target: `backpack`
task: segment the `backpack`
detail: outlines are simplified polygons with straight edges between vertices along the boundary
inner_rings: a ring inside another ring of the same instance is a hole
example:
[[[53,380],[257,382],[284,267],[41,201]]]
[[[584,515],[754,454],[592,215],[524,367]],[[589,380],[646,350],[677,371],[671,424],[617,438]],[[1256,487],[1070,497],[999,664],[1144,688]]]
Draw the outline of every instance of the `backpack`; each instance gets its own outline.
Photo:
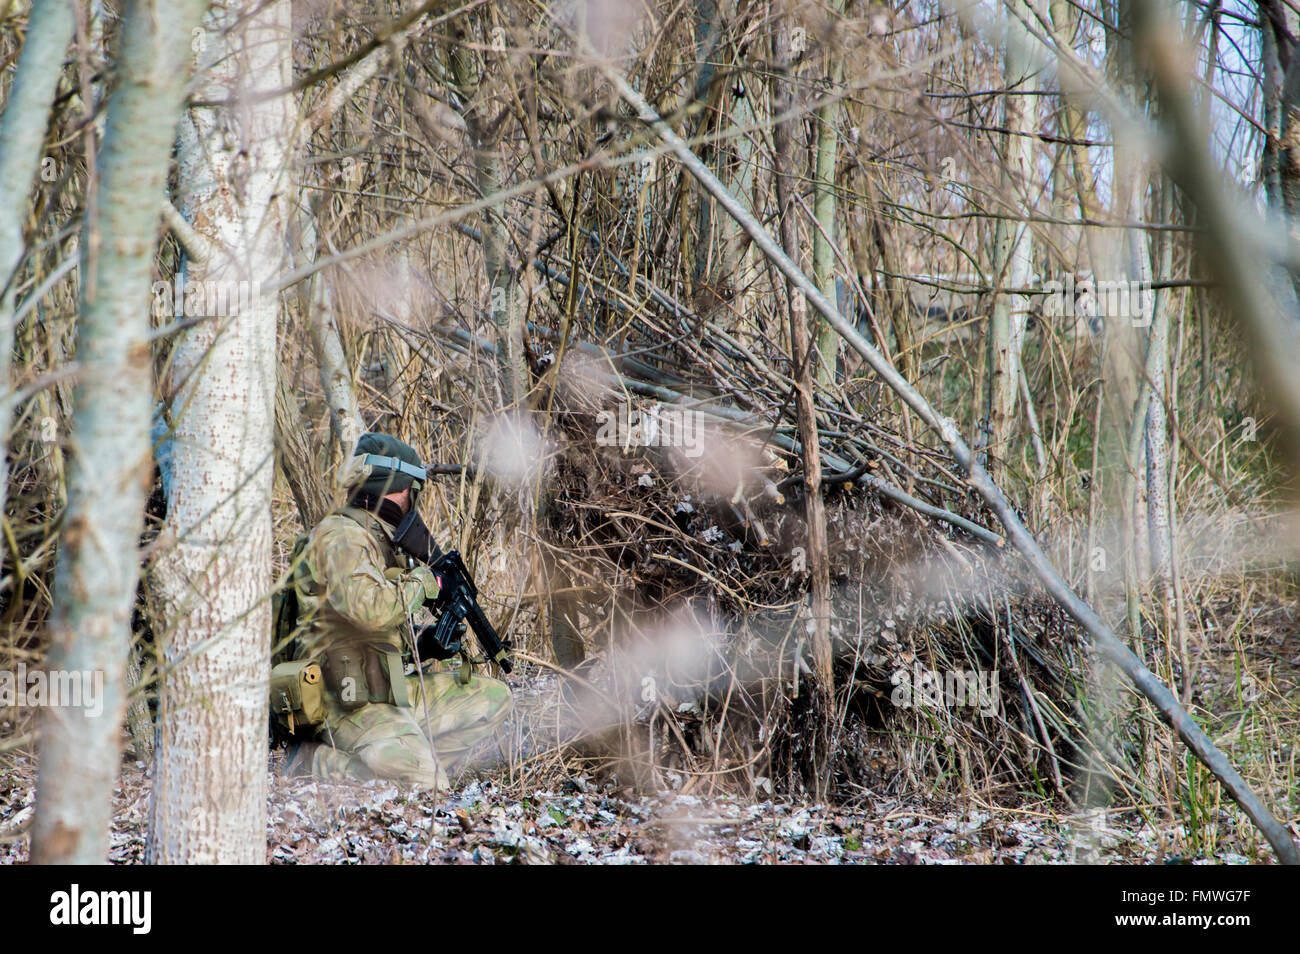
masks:
[[[310,537],[305,534],[298,537],[292,549],[289,566],[284,579],[272,594],[272,605],[273,623],[271,653],[272,665],[295,660],[298,652],[298,634],[300,609],[296,585],[302,568],[305,549]]]
[[[309,536],[304,534],[296,540],[292,550],[288,571],[272,595],[273,626],[270,686],[271,719],[270,724],[273,745],[293,742],[299,729],[304,729],[309,737],[325,719],[325,713],[321,667],[314,661],[297,659],[299,652],[300,609],[297,587]]]

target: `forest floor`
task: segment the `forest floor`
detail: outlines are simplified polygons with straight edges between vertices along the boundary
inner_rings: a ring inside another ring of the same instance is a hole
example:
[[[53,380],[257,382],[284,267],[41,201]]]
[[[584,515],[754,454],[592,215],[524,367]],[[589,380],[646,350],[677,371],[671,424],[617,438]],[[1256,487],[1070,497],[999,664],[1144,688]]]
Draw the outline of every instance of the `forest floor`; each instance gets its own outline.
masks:
[[[673,791],[638,792],[555,749],[554,674],[518,670],[509,679],[517,702],[512,727],[517,744],[532,755],[524,769],[499,766],[466,778],[440,797],[381,781],[328,783],[282,777],[283,750],[272,751],[269,762],[267,860],[274,864],[556,863],[561,864],[1061,864],[1268,863],[1273,855],[1230,801],[1205,798],[1194,807],[1195,824],[1174,820],[1162,805],[1138,811],[1071,811],[1061,803],[1027,797],[998,804],[977,795],[904,795],[866,790],[848,804],[828,805],[783,798]],[[1197,665],[1196,697],[1201,713],[1214,712],[1208,727],[1221,744],[1231,740],[1234,757],[1269,768],[1275,806],[1284,813],[1297,794],[1293,764],[1300,692],[1300,615],[1295,604],[1265,601],[1247,611],[1229,601],[1202,607],[1219,632],[1238,633],[1234,647],[1217,641],[1203,648]],[[36,782],[35,757],[23,749],[0,755],[0,864],[24,863],[28,858]],[[125,865],[144,861],[152,768],[127,758],[115,794],[110,860]],[[1263,698],[1241,698],[1245,678]],[[668,785],[681,785],[681,777],[666,771]]]
[[[326,783],[278,777],[279,752],[271,760],[267,861],[273,864],[774,864],[935,864],[1174,863],[1192,861],[1168,850],[1176,833],[1171,826],[1156,827],[1136,817],[1096,812],[1066,817],[1043,809],[974,808],[912,799],[866,797],[853,806],[830,806],[775,799],[756,801],[725,795],[705,797],[670,792],[640,796],[585,774],[573,774],[556,787],[509,796],[489,778],[478,778],[439,798],[384,782]],[[122,864],[141,863],[144,858],[151,779],[143,764],[127,762],[116,794],[110,860]],[[0,865],[26,862],[31,838],[24,833],[34,809],[34,773],[28,760],[20,756],[0,784],[0,834]],[[1267,848],[1226,847],[1234,839],[1224,838],[1221,847],[1194,862],[1247,863],[1269,860]],[[1222,812],[1223,832],[1230,832],[1234,813]]]

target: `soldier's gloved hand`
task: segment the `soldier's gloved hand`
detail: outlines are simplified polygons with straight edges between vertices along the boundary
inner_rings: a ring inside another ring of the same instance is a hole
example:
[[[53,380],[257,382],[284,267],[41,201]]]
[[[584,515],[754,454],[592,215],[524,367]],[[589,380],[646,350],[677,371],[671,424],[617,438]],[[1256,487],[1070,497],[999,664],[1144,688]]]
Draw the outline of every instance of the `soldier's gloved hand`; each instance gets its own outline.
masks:
[[[433,637],[437,627],[437,623],[430,624],[422,628],[418,634],[417,645],[421,654],[440,660],[450,659],[462,651],[467,630],[465,621],[461,620],[450,631],[447,644],[440,644]]]
[[[402,589],[407,601],[408,609],[412,612],[421,606],[428,600],[436,599],[440,591],[440,587],[437,576],[427,567],[420,564],[413,568],[403,572],[399,578],[399,585]]]
[[[431,569],[423,565],[418,565],[409,571],[413,579],[421,585],[426,599],[431,600],[436,599],[440,592],[440,583],[438,578]]]

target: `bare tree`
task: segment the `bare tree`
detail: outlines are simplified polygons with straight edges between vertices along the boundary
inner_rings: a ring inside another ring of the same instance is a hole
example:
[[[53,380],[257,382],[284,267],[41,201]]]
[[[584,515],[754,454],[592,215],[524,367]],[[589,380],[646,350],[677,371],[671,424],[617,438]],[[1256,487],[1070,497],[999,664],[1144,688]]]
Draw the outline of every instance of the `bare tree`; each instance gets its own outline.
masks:
[[[174,478],[168,498],[167,549],[155,562],[154,577],[166,626],[148,858],[155,863],[261,863],[265,860],[267,640],[270,626],[271,499],[278,297],[268,289],[285,262],[290,121],[291,13],[289,0],[250,0],[216,5],[202,35],[202,99],[218,105],[195,106],[182,126],[179,155],[180,210],[210,245],[211,254],[191,271],[192,281],[205,290],[207,318],[179,338],[173,353]],[[209,290],[225,294],[227,305],[211,300]]]
[[[1023,212],[1033,175],[1033,137],[1036,100],[1026,87],[1030,72],[1026,41],[1019,29],[1023,9],[1016,3],[1010,5],[1006,17],[1012,40],[1006,44],[1004,59],[1005,94],[1003,101],[1003,193],[1008,212],[996,218],[992,268],[995,296],[988,332],[987,401],[987,465],[991,476],[998,480],[1010,448],[1017,399],[1028,306],[1022,290],[1031,282],[1033,251],[1031,233]]]
[[[815,364],[817,357],[810,332],[806,298],[792,280],[786,287],[788,305],[792,364],[795,372],[795,397],[802,459],[810,586],[813,658],[820,704],[818,733],[819,761],[816,789],[820,797],[825,794],[834,696],[833,656],[829,632],[831,610],[826,520],[821,484],[822,470],[814,396]],[[799,171],[793,163],[792,118],[777,121],[773,130],[776,190],[782,245],[788,257],[797,261],[799,254],[799,217],[794,206],[794,187]],[[780,116],[792,109],[790,69],[792,32],[789,17],[777,22],[773,42],[775,78],[773,89],[773,114]]]
[[[842,107],[837,95],[844,76],[841,65],[842,51],[834,40],[836,26],[844,11],[844,0],[831,0],[829,7],[829,29],[827,34],[832,40],[826,53],[824,93],[827,99],[815,112],[817,133],[813,179],[813,210],[817,225],[813,233],[812,278],[824,296],[835,301],[835,268],[837,163],[840,119]],[[818,322],[819,332],[816,337],[818,360],[817,374],[825,387],[835,378],[839,340],[833,329],[823,322]]]
[[[138,570],[137,547],[142,524],[145,481],[153,465],[148,438],[153,405],[150,386],[148,300],[157,230],[157,201],[162,192],[184,88],[176,79],[187,74],[190,32],[200,20],[202,0],[134,0],[126,9],[117,87],[109,102],[96,208],[88,222],[83,249],[78,358],[82,373],[76,390],[68,505],[54,590],[58,593],[50,625],[49,669],[103,673],[104,705],[98,716],[48,708],[42,716],[37,815],[33,831],[33,860],[46,863],[99,863],[107,859],[112,792],[117,778],[125,700],[123,688]]]

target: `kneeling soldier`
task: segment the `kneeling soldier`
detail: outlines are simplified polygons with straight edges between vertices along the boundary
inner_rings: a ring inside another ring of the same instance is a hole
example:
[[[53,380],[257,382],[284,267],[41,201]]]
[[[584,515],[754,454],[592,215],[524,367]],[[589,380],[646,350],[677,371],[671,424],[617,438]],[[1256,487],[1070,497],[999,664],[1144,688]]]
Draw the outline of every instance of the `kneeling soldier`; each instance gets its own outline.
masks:
[[[391,543],[392,530],[413,506],[426,474],[417,454],[408,444],[384,434],[365,434],[358,443],[353,458],[344,465],[343,480],[350,496],[347,506],[326,516],[295,549],[292,583],[297,602],[294,659],[320,665],[296,670],[293,678],[322,683],[313,687],[320,698],[315,740],[298,746],[291,754],[287,772],[323,778],[384,778],[415,785],[447,787],[447,774],[461,768],[471,750],[498,730],[511,711],[511,693],[503,682],[469,673],[467,661],[462,671],[404,675],[403,649],[412,643],[411,616],[439,591],[439,580],[427,566],[409,567]],[[277,680],[273,678],[272,706],[293,731],[291,705],[277,706]]]

